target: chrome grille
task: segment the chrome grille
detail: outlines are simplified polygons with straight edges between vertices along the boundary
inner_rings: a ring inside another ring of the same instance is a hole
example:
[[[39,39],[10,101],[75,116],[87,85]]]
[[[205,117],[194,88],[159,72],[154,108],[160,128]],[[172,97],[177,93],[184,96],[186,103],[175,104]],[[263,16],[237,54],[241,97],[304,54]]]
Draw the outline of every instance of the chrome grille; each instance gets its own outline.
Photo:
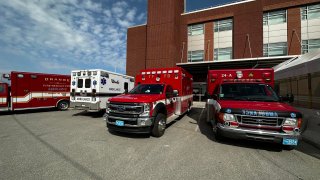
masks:
[[[260,126],[258,125],[265,126],[281,126],[283,121],[284,121],[284,118],[276,117],[269,117],[255,116],[251,116],[237,115],[237,119],[239,123],[251,125],[255,125]]]
[[[143,107],[142,105],[130,104],[109,104],[109,107],[108,107],[111,113],[128,114],[141,114],[143,111]]]

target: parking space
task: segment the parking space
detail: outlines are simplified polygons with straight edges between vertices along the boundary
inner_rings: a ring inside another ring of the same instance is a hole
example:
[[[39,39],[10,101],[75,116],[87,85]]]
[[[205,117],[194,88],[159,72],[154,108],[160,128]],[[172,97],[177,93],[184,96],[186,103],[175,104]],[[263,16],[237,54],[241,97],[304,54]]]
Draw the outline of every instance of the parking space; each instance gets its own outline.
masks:
[[[139,135],[108,132],[102,114],[86,113],[74,110],[62,111],[47,111],[29,112],[14,114],[0,114],[0,179],[320,179],[320,168],[319,150],[303,142],[297,150],[290,151],[284,150],[279,146],[272,144],[247,141],[226,140],[222,142],[217,142],[209,126],[204,121],[205,110],[200,105],[196,105],[189,114],[168,125],[164,136],[156,138],[145,135]]]

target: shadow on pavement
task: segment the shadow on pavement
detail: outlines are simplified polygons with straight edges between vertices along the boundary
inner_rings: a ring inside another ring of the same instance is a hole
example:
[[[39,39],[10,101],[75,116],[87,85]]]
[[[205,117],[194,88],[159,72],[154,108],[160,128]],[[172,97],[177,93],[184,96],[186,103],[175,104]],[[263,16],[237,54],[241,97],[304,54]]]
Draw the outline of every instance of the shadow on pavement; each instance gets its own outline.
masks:
[[[46,108],[42,109],[37,109],[23,110],[7,111],[2,111],[1,110],[0,115],[6,115],[21,114],[29,114],[34,113],[47,112],[51,112],[55,111],[60,112],[57,108]]]
[[[151,136],[150,134],[144,133],[145,134],[130,133],[121,132],[110,130],[108,128],[108,131],[110,134],[122,137],[137,139],[136,138],[140,139],[139,138],[143,139],[150,138]]]
[[[94,118],[102,118],[104,116],[105,112],[106,111],[101,110],[101,111],[96,112],[82,111],[74,114],[71,116],[86,116]]]

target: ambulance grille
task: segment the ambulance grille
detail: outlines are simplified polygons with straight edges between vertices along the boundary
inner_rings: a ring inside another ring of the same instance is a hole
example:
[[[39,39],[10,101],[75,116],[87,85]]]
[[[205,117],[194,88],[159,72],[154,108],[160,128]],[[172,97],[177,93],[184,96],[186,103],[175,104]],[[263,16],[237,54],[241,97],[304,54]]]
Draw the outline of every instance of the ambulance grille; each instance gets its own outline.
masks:
[[[237,119],[239,123],[250,125],[265,126],[272,126],[276,127],[277,126],[281,126],[284,120],[284,118],[276,117],[269,117],[253,116],[249,116],[237,115]]]
[[[111,113],[126,114],[141,114],[143,111],[143,107],[142,105],[130,104],[125,104],[119,103],[115,104],[111,103],[113,104],[109,104],[109,108],[111,112]]]

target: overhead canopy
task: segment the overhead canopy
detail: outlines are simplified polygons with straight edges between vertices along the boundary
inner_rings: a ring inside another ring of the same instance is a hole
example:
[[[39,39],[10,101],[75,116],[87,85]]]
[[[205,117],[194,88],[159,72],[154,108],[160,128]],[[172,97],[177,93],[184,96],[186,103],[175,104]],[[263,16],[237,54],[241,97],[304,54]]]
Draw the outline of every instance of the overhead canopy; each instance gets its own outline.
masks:
[[[205,77],[207,73],[208,70],[223,69],[229,69],[260,68],[271,68],[278,65],[279,64],[290,59],[298,57],[299,56],[279,56],[275,57],[261,57],[257,58],[237,59],[227,60],[211,61],[195,62],[181,63],[177,63],[176,65],[183,68],[193,75],[196,80],[196,76],[200,76]]]
[[[275,80],[288,78],[290,77],[294,77],[302,75],[305,75],[309,73],[313,73],[320,72],[320,48],[316,50],[311,52],[292,59],[286,61],[274,67],[275,73]]]

